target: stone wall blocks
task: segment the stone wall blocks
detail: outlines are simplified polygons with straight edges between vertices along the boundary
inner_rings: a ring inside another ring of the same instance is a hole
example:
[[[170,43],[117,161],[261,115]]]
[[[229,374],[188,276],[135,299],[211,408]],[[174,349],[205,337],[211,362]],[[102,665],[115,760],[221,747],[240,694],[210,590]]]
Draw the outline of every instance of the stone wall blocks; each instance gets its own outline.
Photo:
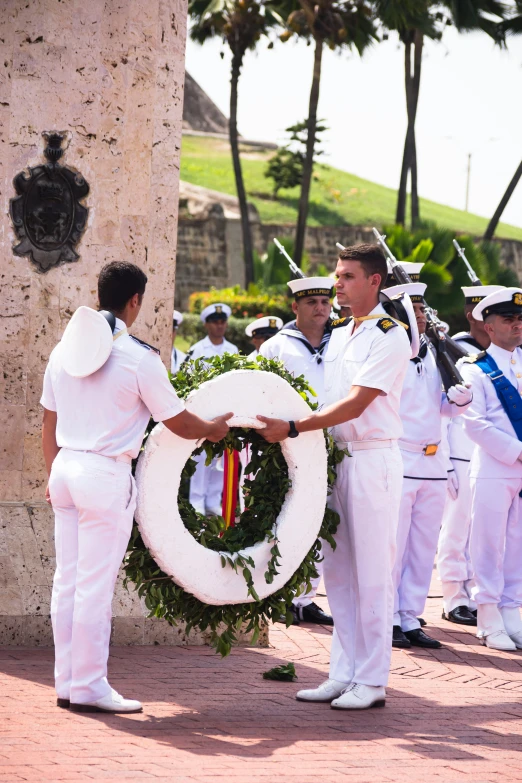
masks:
[[[114,617],[112,623],[111,640],[111,644],[116,645],[144,645],[144,631],[145,617]]]
[[[0,502],[9,501],[22,501],[22,475],[21,471],[15,470],[0,470]]]
[[[14,344],[11,351],[2,351],[2,346],[0,343],[0,354],[2,357],[2,364],[0,374],[0,397],[5,405],[17,405],[24,404],[26,398],[27,376],[25,368],[25,356],[22,350]]]
[[[24,613],[23,601],[21,591],[16,578],[16,573],[11,560],[9,556],[1,554],[0,557],[0,616],[5,616],[20,615]]]
[[[0,470],[6,471],[21,470],[23,463],[23,443],[25,428],[25,404],[20,405],[0,405],[0,431],[2,435],[0,442]]]
[[[23,470],[22,487],[24,494],[24,498],[28,501],[44,501],[45,491],[47,483],[47,476],[41,443],[41,434],[32,434],[25,437],[23,443],[24,452],[23,459]]]
[[[25,434],[27,436],[35,436],[41,439],[41,432],[43,409],[40,403],[43,385],[43,373],[29,373],[27,377],[26,405],[27,419]]]

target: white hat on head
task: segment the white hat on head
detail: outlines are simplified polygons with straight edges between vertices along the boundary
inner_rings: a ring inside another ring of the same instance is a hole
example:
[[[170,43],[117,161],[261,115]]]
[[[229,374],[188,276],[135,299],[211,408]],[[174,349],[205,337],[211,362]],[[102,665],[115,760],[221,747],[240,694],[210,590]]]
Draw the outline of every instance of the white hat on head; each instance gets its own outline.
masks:
[[[424,302],[424,294],[428,284],[417,282],[413,282],[407,284],[397,285],[384,289],[387,296],[392,297],[399,294],[404,293],[408,294],[413,303],[417,303]]]
[[[74,313],[67,326],[60,342],[60,356],[63,368],[72,377],[83,378],[93,374],[105,364],[111,353],[113,345],[113,327],[115,320],[112,313],[103,314],[85,306],[80,306]],[[108,322],[112,320],[112,326]]]
[[[400,261],[398,263],[410,278],[412,282],[419,282],[420,277],[420,273],[425,263],[412,262]],[[393,267],[389,273],[387,281],[392,285],[396,285],[396,279],[393,272]]]
[[[256,319],[245,327],[245,334],[249,337],[274,336],[283,326],[283,322],[281,318],[272,316],[267,316]]]
[[[176,310],[174,310],[173,317],[173,327],[176,328],[180,326],[183,321],[183,317],[182,313]]]
[[[465,304],[476,304],[489,295],[504,288],[503,286],[495,285],[476,285],[472,286],[465,286],[461,287],[465,298]]]
[[[228,305],[221,303],[216,303],[208,306],[201,312],[200,319],[204,324],[209,318],[215,320],[219,318],[224,316],[228,319],[231,314],[231,309]]]
[[[291,280],[287,283],[296,300],[306,297],[313,296],[325,296],[332,297],[333,289],[336,281],[328,277],[308,277]]]
[[[518,315],[522,314],[522,289],[517,287],[501,287],[499,290],[490,294],[480,301],[475,307],[472,312],[473,317],[477,320],[482,321],[489,315],[495,314],[514,315]]]

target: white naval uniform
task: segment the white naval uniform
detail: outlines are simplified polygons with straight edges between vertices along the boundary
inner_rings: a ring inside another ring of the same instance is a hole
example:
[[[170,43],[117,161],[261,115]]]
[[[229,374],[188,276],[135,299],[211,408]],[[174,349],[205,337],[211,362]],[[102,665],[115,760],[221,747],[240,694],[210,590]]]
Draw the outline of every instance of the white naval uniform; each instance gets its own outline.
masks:
[[[173,345],[171,353],[171,373],[174,374],[178,372],[183,362],[185,361],[187,354],[177,348]]]
[[[189,499],[193,507],[201,514],[208,512],[221,514],[221,499],[223,487],[223,471],[220,460],[214,459],[209,466],[205,465],[206,455],[204,451],[200,456],[194,457],[197,464],[196,470],[191,479]],[[221,356],[225,353],[238,354],[238,347],[224,339],[222,343],[218,345],[213,344],[208,335],[193,345],[186,356],[191,360],[211,358],[217,356]]]
[[[334,427],[332,431],[335,440],[351,452],[337,467],[337,478],[329,503],[340,515],[340,524],[335,537],[337,545],[335,551],[325,544],[325,585],[335,625],[333,635],[329,677],[342,682],[353,682],[375,686],[386,686],[388,678],[391,654],[393,606],[392,570],[395,557],[397,523],[402,485],[402,460],[397,441],[403,432],[399,412],[401,391],[410,355],[410,347],[406,331],[397,324],[384,333],[376,320],[366,320],[353,332],[353,323],[334,329],[325,358],[325,405],[345,399],[353,385],[377,389],[381,392],[359,417]],[[381,314],[386,323],[390,320],[379,304],[370,314]]]
[[[394,569],[394,625],[400,626],[404,632],[420,628],[418,618],[424,608],[429,589],[446,495],[448,463],[447,456],[441,446],[442,417],[456,417],[463,413],[468,406],[459,407],[450,403],[442,388],[442,382],[433,347],[429,342],[425,357],[409,361],[402,393],[400,411],[404,432],[399,442],[404,468],[404,478],[397,535],[397,551]],[[424,448],[430,444],[439,446],[437,452],[431,456],[424,454]]]
[[[438,545],[437,568],[442,587],[444,613],[446,614],[460,606],[466,606],[471,610],[477,609],[471,595],[474,584],[469,548],[469,541],[471,525],[471,490],[469,474],[469,467],[475,443],[466,435],[463,417],[456,417],[450,420],[447,432],[447,438],[450,460],[458,481],[458,492],[456,500],[447,494]],[[467,333],[459,333],[453,337],[459,345],[471,354],[478,354],[482,349],[465,338],[470,337]]]
[[[55,517],[56,572],[54,577],[51,608],[55,649],[55,679],[57,695],[74,703],[88,703],[106,696],[111,690],[107,680],[107,664],[111,623],[111,605],[115,581],[129,540],[136,502],[136,488],[131,472],[131,459],[137,457],[150,416],[159,422],[175,416],[185,408],[169,382],[167,372],[158,355],[125,333],[115,341],[108,361],[95,373],[85,378],[73,378],[62,369],[59,345],[53,350],[45,373],[41,403],[46,409],[57,412],[56,440],[60,450],[53,463],[49,483],[50,496]],[[116,318],[116,331],[125,329],[125,324]]]
[[[264,342],[260,347],[260,354],[270,359],[279,359],[290,373],[296,377],[303,375],[318,396],[309,398],[310,402],[322,405],[324,401],[324,356],[330,334],[326,332],[318,349],[311,346],[294,324],[290,324],[275,335]],[[311,604],[316,596],[323,575],[324,565],[324,558],[315,564],[318,576],[310,580],[311,590],[293,599],[293,605],[302,608]],[[325,546],[323,542],[323,556]]]
[[[470,552],[475,581],[472,595],[478,606],[478,635],[487,635],[498,630],[506,630],[509,634],[521,629],[518,609],[522,604],[522,512],[519,494],[522,489],[522,463],[518,459],[522,452],[522,446],[498,398],[491,380],[475,365],[464,360],[459,368],[466,381],[472,383],[474,399],[472,404],[464,416],[466,432],[476,445],[470,466],[472,504],[471,508],[472,518],[470,542]],[[522,350],[518,348],[511,353],[492,344],[487,350],[506,378],[522,393]],[[481,623],[481,609],[484,604],[499,608],[501,613],[487,624]],[[508,613],[513,617],[513,610],[516,619],[506,623]],[[519,628],[512,627],[518,622]]]

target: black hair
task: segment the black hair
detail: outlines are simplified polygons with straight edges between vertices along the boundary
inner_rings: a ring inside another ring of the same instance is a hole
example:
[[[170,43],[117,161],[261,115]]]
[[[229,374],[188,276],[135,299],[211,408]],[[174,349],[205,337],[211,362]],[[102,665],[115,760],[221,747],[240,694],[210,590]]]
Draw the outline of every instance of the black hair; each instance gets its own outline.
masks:
[[[129,300],[136,294],[142,297],[145,291],[147,277],[141,268],[129,262],[117,261],[108,264],[102,268],[98,278],[98,296],[101,309],[116,312],[121,312]]]

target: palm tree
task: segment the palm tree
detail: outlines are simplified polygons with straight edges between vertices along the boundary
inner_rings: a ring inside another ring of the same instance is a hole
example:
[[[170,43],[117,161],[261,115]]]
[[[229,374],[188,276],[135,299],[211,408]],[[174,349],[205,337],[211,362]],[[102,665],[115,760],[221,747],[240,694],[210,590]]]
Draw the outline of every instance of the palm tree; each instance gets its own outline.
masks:
[[[506,14],[506,6],[498,0],[375,0],[375,9],[383,27],[387,30],[397,32],[401,41],[404,45],[406,102],[408,119],[397,202],[396,223],[405,224],[408,174],[411,178],[411,222],[414,227],[420,220],[417,174],[417,164],[415,126],[420,87],[423,45],[425,37],[440,40],[446,26],[453,25],[459,32],[484,31],[500,44],[503,38],[501,23]]]
[[[303,255],[311,184],[312,178],[317,127],[317,111],[319,99],[322,59],[325,43],[331,49],[345,47],[354,48],[361,54],[375,37],[375,31],[370,3],[365,0],[282,0],[281,13],[286,16],[286,30],[281,37],[284,42],[294,35],[306,38],[310,42],[314,41],[314,61],[307,122],[307,138],[299,205],[294,254],[295,263],[300,266]]]
[[[192,21],[190,35],[193,40],[201,44],[211,38],[218,37],[228,44],[232,54],[229,123],[229,137],[240,213],[246,280],[247,287],[254,279],[254,261],[252,239],[248,211],[248,205],[241,165],[237,124],[238,86],[241,70],[246,52],[254,49],[262,36],[266,35],[272,26],[283,23],[275,8],[275,4],[253,0],[191,0],[188,11]]]

